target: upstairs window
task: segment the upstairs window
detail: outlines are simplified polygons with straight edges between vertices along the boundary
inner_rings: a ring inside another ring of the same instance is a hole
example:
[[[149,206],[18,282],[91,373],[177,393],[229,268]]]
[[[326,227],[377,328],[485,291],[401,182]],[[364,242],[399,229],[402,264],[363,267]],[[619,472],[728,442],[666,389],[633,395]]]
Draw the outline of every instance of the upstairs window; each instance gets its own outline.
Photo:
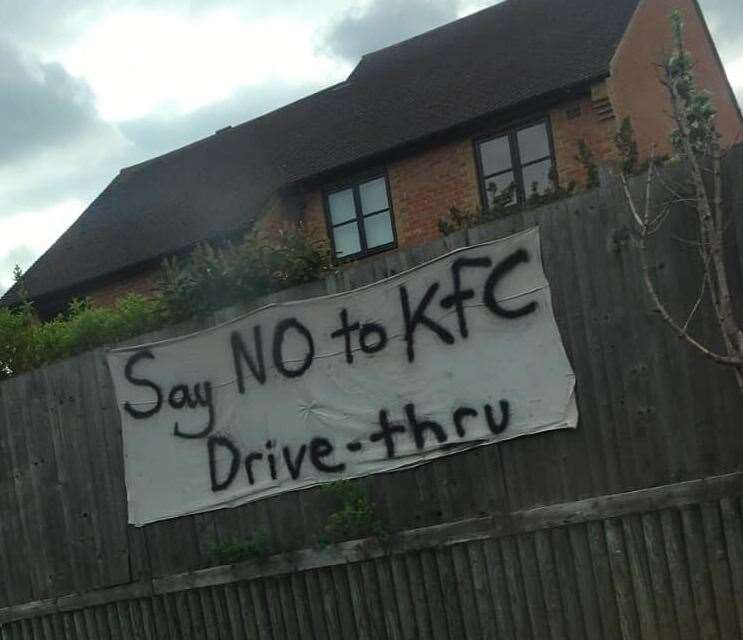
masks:
[[[391,204],[386,176],[379,176],[374,178],[344,186],[335,190],[326,192],[326,209],[334,259],[339,260],[360,257],[379,251],[395,247],[395,238]]]
[[[544,120],[511,130],[477,142],[477,155],[483,203],[488,206],[492,205],[494,196],[512,189],[511,204],[524,203],[533,192],[541,194],[552,186],[551,177],[554,161],[548,122]]]

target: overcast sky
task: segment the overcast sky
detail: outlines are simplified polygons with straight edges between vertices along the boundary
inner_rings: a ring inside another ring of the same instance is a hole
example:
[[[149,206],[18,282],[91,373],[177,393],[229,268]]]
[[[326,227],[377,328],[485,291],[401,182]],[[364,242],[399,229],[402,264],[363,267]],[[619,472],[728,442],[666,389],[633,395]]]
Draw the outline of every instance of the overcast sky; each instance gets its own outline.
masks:
[[[0,292],[10,284],[13,265],[27,268],[82,212],[120,169],[201,138],[228,124],[237,124],[344,78],[363,54],[424,31],[491,4],[493,0],[367,0],[353,4],[336,0],[282,0],[278,2],[243,0],[0,0]],[[743,0],[700,0],[739,100],[743,100]]]

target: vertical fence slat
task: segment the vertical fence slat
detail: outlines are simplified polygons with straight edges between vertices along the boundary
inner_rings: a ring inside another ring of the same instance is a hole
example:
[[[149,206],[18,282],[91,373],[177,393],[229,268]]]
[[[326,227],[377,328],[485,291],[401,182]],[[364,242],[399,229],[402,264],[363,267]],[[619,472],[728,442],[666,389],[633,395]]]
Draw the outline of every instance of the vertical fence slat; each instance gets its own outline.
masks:
[[[410,597],[412,604],[410,617],[414,619],[418,637],[436,638],[435,634],[431,627],[425,590],[425,584],[420,556],[418,553],[408,553],[400,560],[404,563],[404,567],[407,577],[410,590]]]
[[[536,551],[533,536],[529,534],[517,536],[516,541],[524,586],[531,628],[535,638],[551,638],[549,626],[548,614],[544,598],[539,571]]]
[[[534,542],[542,591],[544,598],[547,615],[547,620],[550,631],[550,637],[554,640],[567,640],[562,600],[559,587],[549,532],[542,530],[534,533]]]
[[[477,607],[477,601],[470,562],[465,545],[459,544],[451,547],[451,554],[454,570],[455,579],[454,583],[460,606],[462,618],[462,626],[467,638],[479,639],[483,637]]]
[[[699,625],[700,637],[705,640],[719,637],[719,631],[717,622],[709,568],[707,564],[701,518],[698,507],[683,507],[681,511],[681,519],[693,594],[694,600],[694,607]]]
[[[649,513],[641,516],[643,537],[648,559],[650,578],[652,585],[652,594],[656,607],[659,637],[665,640],[675,640],[681,637],[675,613],[668,565],[659,514],[655,513]]]
[[[341,635],[342,638],[352,640],[357,637],[356,627],[354,617],[353,606],[347,574],[342,566],[335,566],[329,569],[332,579],[333,586],[335,594]],[[300,628],[306,628],[306,627],[300,620]]]
[[[320,591],[319,579],[317,575],[314,571],[307,571],[303,573],[311,621],[315,636],[316,638],[328,637],[328,631],[323,606],[322,597]]]
[[[728,551],[728,558],[732,579],[735,605],[737,614],[739,637],[743,640],[743,521],[741,517],[741,512],[735,499],[725,498],[720,502],[725,540]]]
[[[370,628],[370,635],[374,638],[387,639],[387,628],[381,598],[377,574],[376,569],[372,560],[362,561],[360,568],[361,570],[361,593],[366,605],[369,616]]]
[[[613,520],[608,520],[603,523],[606,537],[606,545],[609,556],[609,562],[615,589],[617,608],[624,640],[629,640],[642,637],[632,584],[632,578],[624,544],[623,534],[621,521]]]
[[[481,629],[481,637],[486,638],[499,637],[499,632],[496,622],[497,615],[503,616],[503,608],[500,604],[503,594],[499,593],[496,599],[491,596],[491,587],[489,583],[488,562],[481,542],[476,541],[463,546],[463,551],[466,555],[466,559],[471,571],[474,599],[474,614],[479,622]],[[500,636],[505,638],[509,637],[512,633],[505,631]],[[498,571],[502,567],[496,567],[493,572]]]
[[[515,537],[506,537],[497,542],[492,543],[499,546],[502,556],[513,618],[517,638],[534,638],[535,636],[532,632],[529,609],[527,603],[528,595],[525,588],[519,556],[518,547]],[[492,555],[496,555],[494,549]]]
[[[720,633],[723,638],[734,638],[738,632],[737,617],[735,607],[730,604],[734,602],[729,565],[728,554],[720,519],[720,508],[718,502],[701,504],[701,511],[705,545],[707,552],[707,562],[710,569],[716,610]]]
[[[698,637],[698,626],[696,620],[688,566],[684,545],[680,514],[675,510],[667,510],[660,513],[663,535],[677,619],[679,624],[680,638],[686,640]]]
[[[650,578],[650,573],[645,555],[644,540],[641,523],[638,516],[631,516],[622,519],[622,523],[625,545],[634,594],[635,602],[643,638],[654,639],[658,637],[655,606]]]
[[[363,587],[362,582],[361,569],[358,564],[346,564],[345,571],[347,576],[357,633],[360,640],[369,640],[373,638],[370,618],[363,594]]]

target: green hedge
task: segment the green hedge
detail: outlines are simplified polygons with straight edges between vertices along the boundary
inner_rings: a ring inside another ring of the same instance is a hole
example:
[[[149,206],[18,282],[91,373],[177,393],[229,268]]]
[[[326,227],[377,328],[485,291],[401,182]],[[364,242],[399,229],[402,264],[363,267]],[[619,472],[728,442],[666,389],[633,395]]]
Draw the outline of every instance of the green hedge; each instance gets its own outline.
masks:
[[[159,296],[151,298],[130,294],[121,298],[111,307],[97,307],[88,300],[74,300],[66,312],[49,321],[39,322],[32,303],[27,302],[14,309],[0,308],[0,379],[28,371],[53,361],[100,346],[112,344],[194,316],[207,314],[225,306],[244,304],[260,296],[291,286],[320,278],[330,270],[329,253],[324,240],[306,232],[302,225],[289,225],[262,232],[258,231],[248,234],[241,242],[216,248],[207,244],[196,247],[186,259],[172,259],[164,263]]]

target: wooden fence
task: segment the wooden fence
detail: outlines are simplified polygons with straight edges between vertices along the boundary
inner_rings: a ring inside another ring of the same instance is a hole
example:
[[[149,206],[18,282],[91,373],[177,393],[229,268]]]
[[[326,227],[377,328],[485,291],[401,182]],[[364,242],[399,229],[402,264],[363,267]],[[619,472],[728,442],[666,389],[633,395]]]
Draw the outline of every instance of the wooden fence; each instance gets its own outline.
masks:
[[[277,299],[294,299],[354,288],[459,247],[506,235],[538,223],[541,229],[543,261],[551,286],[557,323],[577,376],[580,428],[526,437],[445,457],[416,468],[360,480],[394,536],[385,550],[371,540],[344,543],[321,551],[312,547],[334,506],[332,497],[316,489],[289,493],[236,508],[179,518],[138,528],[127,526],[120,424],[102,351],[97,350],[0,383],[0,638],[376,638],[743,638],[743,403],[730,373],[686,349],[658,320],[643,292],[631,222],[616,186],[608,182],[598,190],[453,235],[432,244],[390,254],[311,285],[283,292]],[[699,260],[692,246],[694,220],[676,204],[666,232],[658,235],[653,256],[659,287],[676,312],[691,309],[700,286]],[[265,561],[212,568],[210,541],[265,531],[273,555]],[[729,203],[742,201],[743,150],[728,162]],[[699,335],[717,341],[710,309],[705,303],[690,324]],[[236,309],[146,337],[166,337],[233,317]],[[742,262],[732,259],[731,276],[739,300]]]

